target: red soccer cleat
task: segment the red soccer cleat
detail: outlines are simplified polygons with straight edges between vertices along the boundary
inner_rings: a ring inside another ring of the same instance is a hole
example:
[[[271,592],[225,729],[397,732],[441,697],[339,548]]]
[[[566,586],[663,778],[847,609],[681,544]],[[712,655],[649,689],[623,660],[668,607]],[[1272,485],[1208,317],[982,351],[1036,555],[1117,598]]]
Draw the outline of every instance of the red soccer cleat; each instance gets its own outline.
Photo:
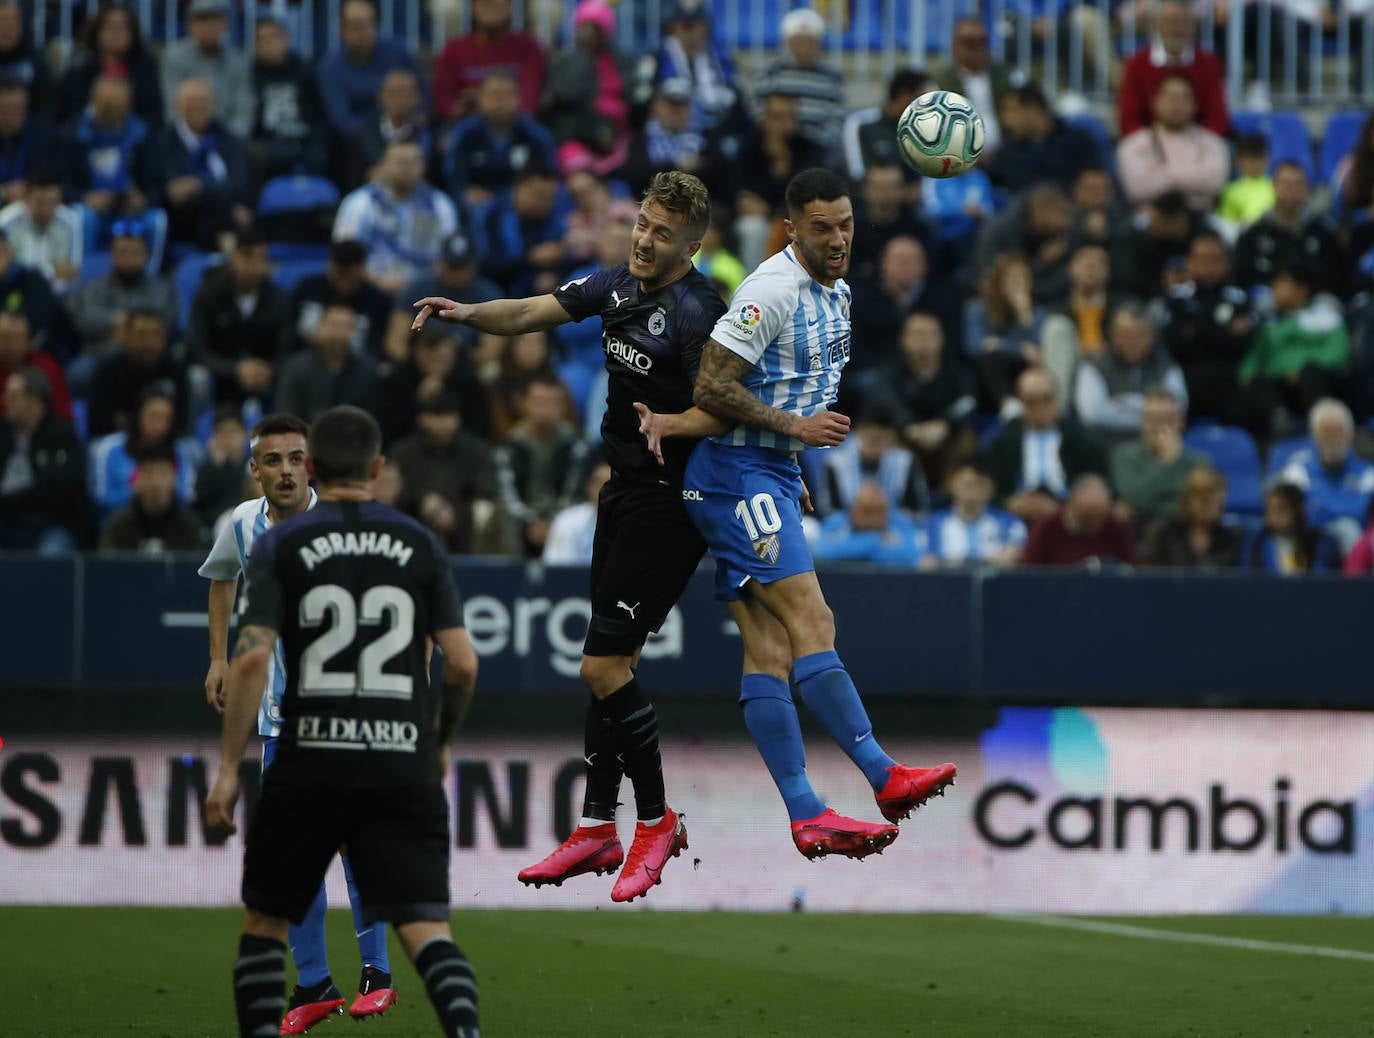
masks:
[[[957,770],[953,763],[946,763],[930,768],[911,767],[896,765],[888,769],[889,777],[882,791],[876,794],[875,799],[884,817],[893,823],[908,817],[912,810],[922,805],[935,796],[943,796],[945,789],[954,783]]]
[[[390,974],[370,966],[364,968],[359,984],[358,993],[349,1009],[349,1015],[354,1019],[360,1020],[380,1016],[397,1003],[397,993]]]
[[[619,868],[624,860],[624,852],[613,821],[592,827],[578,827],[563,844],[543,860],[520,871],[517,878],[523,883],[536,887],[551,883],[557,887],[566,879],[591,872],[599,875]]]
[[[327,980],[320,985],[309,989],[296,987],[291,998],[289,1007],[279,1029],[279,1035],[302,1035],[331,1015],[342,1015],[345,999],[332,982]]]
[[[613,888],[612,901],[626,902],[647,894],[650,889],[661,882],[662,871],[671,857],[675,857],[688,846],[685,826],[679,815],[667,807],[664,817],[652,827],[637,822],[635,835],[627,861]]]
[[[792,835],[798,850],[806,857],[814,860],[833,853],[860,860],[872,853],[880,853],[898,837],[900,831],[896,826],[865,822],[840,815],[828,807],[823,813],[813,818],[792,823]]]

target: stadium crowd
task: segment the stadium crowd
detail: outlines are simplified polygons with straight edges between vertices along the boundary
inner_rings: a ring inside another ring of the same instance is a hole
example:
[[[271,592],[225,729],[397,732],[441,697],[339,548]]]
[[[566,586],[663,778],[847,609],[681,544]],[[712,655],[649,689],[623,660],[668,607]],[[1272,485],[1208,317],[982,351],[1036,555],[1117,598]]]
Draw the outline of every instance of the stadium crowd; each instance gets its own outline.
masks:
[[[857,218],[851,269],[853,340],[839,407],[855,420],[843,447],[807,455],[817,558],[906,566],[1116,563],[1301,571],[1374,569],[1373,476],[1363,424],[1374,415],[1369,289],[1374,278],[1374,117],[1326,180],[1308,154],[1276,156],[1266,136],[1233,132],[1218,58],[1199,47],[1189,6],[1164,0],[1147,43],[1121,63],[1117,140],[1096,121],[1064,118],[1039,87],[993,56],[982,20],[958,20],[945,58],[927,70],[899,70],[880,108],[849,110],[841,73],[826,62],[823,18],[807,8],[783,16],[778,57],[746,81],[716,42],[706,0],[669,2],[658,54],[626,55],[613,48],[618,7],[600,0],[577,3],[571,38],[551,46],[511,26],[510,0],[472,0],[472,30],[437,46],[431,69],[381,32],[370,0],[344,0],[337,49],[312,65],[295,55],[285,25],[262,15],[242,48],[233,44],[225,0],[189,0],[185,37],[154,54],[130,5],[107,3],[90,16],[65,70],[33,46],[20,3],[0,3],[0,549],[181,551],[204,548],[224,514],[246,496],[247,433],[260,414],[283,409],[310,420],[337,403],[359,404],[379,416],[389,458],[378,493],[432,527],[454,553],[507,554],[575,564],[589,559],[595,498],[608,473],[595,448],[606,386],[599,319],[508,339],[435,323],[411,337],[411,301],[434,293],[465,302],[534,294],[624,260],[639,193],[656,170],[695,171],[712,190],[715,218],[697,261],[727,299],[749,269],[784,244],[781,189],[799,169],[826,165],[852,178]],[[950,181],[921,180],[899,160],[894,126],[910,100],[936,86],[967,94],[987,121],[987,148],[976,170]]]

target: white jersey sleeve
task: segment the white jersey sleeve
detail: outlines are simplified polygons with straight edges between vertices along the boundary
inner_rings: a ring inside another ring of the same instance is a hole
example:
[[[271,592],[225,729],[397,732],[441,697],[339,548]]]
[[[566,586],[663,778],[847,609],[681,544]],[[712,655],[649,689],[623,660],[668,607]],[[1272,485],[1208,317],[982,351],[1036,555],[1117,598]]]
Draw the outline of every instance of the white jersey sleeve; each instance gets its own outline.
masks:
[[[716,324],[711,337],[718,344],[756,365],[770,344],[774,342],[796,313],[798,300],[797,280],[786,270],[768,262],[747,276],[733,295],[729,308]]]
[[[242,556],[237,542],[242,535],[241,527],[244,516],[256,512],[259,506],[258,501],[248,501],[242,503],[234,509],[227,522],[223,523],[208,555],[198,571],[199,575],[211,580],[224,581],[234,580],[241,575],[243,567]]]

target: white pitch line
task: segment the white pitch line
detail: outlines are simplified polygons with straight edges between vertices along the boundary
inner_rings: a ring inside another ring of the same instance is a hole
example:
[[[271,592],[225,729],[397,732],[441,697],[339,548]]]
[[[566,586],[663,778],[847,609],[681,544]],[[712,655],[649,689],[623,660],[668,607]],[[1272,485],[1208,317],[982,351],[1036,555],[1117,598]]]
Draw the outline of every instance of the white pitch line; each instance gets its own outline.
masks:
[[[985,918],[1009,922],[1022,923],[1062,929],[1085,931],[1132,938],[1198,944],[1241,949],[1368,962],[1374,962],[1374,953],[1348,949],[1269,941],[1210,934],[1165,930],[1085,919],[1048,915],[989,914]]]

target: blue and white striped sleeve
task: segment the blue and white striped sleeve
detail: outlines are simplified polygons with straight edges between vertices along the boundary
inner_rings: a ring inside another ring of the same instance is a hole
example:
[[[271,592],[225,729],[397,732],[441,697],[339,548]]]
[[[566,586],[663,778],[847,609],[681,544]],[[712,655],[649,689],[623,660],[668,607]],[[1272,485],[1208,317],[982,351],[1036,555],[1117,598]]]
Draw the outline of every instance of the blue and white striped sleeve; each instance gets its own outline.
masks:
[[[711,340],[756,365],[770,344],[774,342],[795,313],[797,302],[795,285],[788,285],[779,278],[756,272],[745,279],[735,293],[726,312],[717,322],[711,336]]]

